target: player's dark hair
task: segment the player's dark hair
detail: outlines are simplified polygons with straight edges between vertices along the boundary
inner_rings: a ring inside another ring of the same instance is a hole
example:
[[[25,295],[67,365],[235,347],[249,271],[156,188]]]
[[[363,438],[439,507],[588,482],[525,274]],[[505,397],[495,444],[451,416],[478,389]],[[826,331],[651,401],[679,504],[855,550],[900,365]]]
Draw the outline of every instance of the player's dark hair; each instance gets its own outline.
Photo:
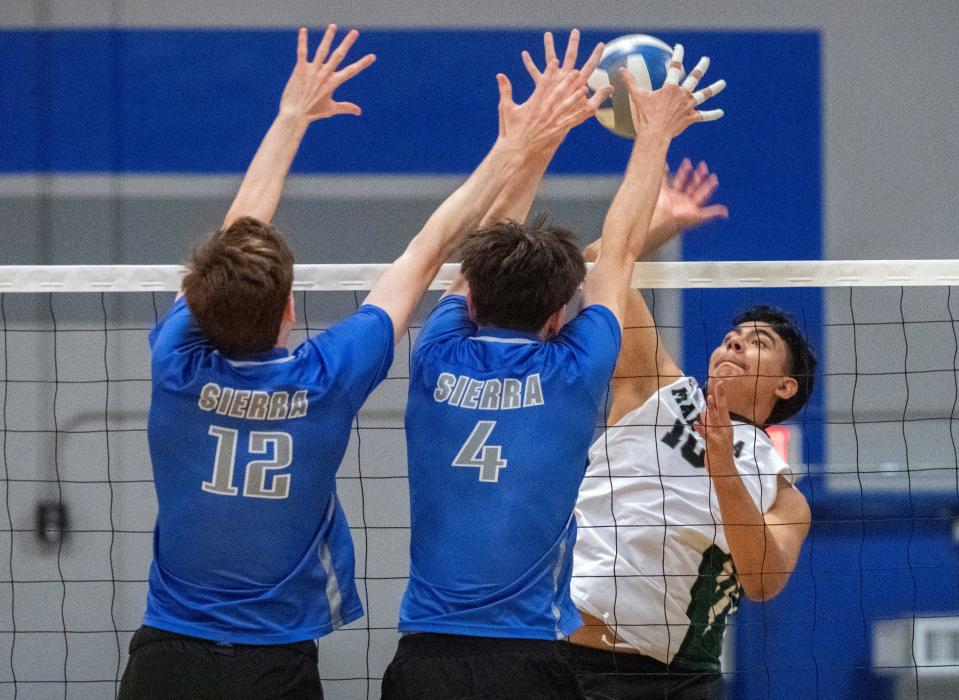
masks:
[[[790,399],[779,399],[765,422],[767,425],[781,423],[795,414],[804,406],[813,390],[817,360],[812,350],[791,316],[782,310],[766,305],[757,305],[745,311],[734,319],[734,327],[751,322],[763,322],[768,324],[784,342],[788,350],[786,373],[796,380],[798,387],[796,392]]]
[[[566,230],[547,224],[545,217],[538,217],[526,224],[511,220],[500,222],[480,229],[468,235],[461,245],[462,272],[469,285],[477,323],[527,331],[539,331],[553,314],[569,301],[585,277],[585,264],[574,235]]]
[[[292,286],[293,274],[293,255],[280,234],[270,225],[251,217],[243,217],[215,233],[206,241],[194,247],[182,285],[186,300],[203,334],[211,344],[227,357],[244,357],[268,351],[275,346]]]

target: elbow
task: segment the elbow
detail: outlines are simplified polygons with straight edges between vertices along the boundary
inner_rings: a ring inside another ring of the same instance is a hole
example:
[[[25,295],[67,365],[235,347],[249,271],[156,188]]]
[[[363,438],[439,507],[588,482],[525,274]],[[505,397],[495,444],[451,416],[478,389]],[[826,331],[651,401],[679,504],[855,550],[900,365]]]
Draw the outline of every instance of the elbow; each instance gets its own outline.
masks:
[[[601,241],[598,239],[587,245],[583,250],[583,255],[584,261],[589,263],[598,261],[601,249]]]
[[[739,575],[739,582],[744,595],[750,600],[756,602],[765,602],[771,600],[781,593],[787,583],[789,575]]]
[[[635,261],[639,260],[643,257],[647,247],[647,235],[641,236],[631,236],[629,240],[628,249],[628,253],[630,261]]]
[[[434,266],[438,267],[448,260],[455,253],[458,243],[458,239],[446,240],[436,240],[428,237],[416,236],[408,245],[399,258],[403,260],[419,262],[427,266]]]
[[[779,591],[771,591],[767,589],[760,588],[748,588],[743,585],[743,591],[747,599],[754,602],[766,602],[777,596]]]

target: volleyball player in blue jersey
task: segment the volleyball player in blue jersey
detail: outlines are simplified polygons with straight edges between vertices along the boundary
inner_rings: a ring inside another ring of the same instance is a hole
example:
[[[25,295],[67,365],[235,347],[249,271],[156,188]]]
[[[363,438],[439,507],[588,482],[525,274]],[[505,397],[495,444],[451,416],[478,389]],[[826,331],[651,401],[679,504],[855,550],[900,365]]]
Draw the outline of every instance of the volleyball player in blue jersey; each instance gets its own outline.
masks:
[[[499,220],[503,213],[522,220],[544,169],[561,138],[537,156],[511,184],[502,201],[514,203],[489,215],[490,223],[465,239],[462,249],[462,279],[436,307],[418,337],[412,357],[406,424],[411,504],[411,571],[400,613],[401,643],[383,681],[383,698],[556,698],[580,696],[576,681],[555,644],[582,624],[569,593],[576,528],[573,510],[594,431],[620,347],[621,326],[634,259],[642,249],[662,178],[669,141],[693,122],[721,116],[721,112],[697,113],[698,98],[677,85],[681,69],[681,47],[676,47],[666,87],[651,93],[640,92],[629,75],[623,76],[632,103],[637,137],[624,179],[607,216],[602,233],[602,255],[589,275],[571,234],[537,221],[529,225]],[[584,309],[564,326],[563,308],[584,278]],[[573,73],[576,53],[568,51],[561,70]],[[535,80],[545,78],[525,57]],[[547,59],[552,59],[552,41],[547,39]]]
[[[144,625],[133,637],[120,698],[322,698],[314,640],[363,614],[354,582],[354,555],[348,527],[335,494],[335,479],[356,410],[389,370],[395,338],[402,337],[424,291],[465,231],[474,227],[529,154],[539,151],[570,123],[584,120],[592,107],[574,80],[554,69],[528,102],[512,111],[507,126],[475,173],[436,211],[399,259],[387,270],[356,313],[290,353],[285,346],[295,317],[292,297],[293,257],[282,238],[270,225],[291,162],[310,122],[338,114],[360,114],[356,104],[333,101],[332,91],[374,62],[371,54],[342,69],[338,68],[358,34],[352,32],[330,53],[336,27],[329,26],[312,61],[308,58],[306,29],[300,30],[296,65],[281,98],[279,113],[255,156],[221,230],[194,250],[178,301],[151,333],[153,391],[148,434],[159,508]]]

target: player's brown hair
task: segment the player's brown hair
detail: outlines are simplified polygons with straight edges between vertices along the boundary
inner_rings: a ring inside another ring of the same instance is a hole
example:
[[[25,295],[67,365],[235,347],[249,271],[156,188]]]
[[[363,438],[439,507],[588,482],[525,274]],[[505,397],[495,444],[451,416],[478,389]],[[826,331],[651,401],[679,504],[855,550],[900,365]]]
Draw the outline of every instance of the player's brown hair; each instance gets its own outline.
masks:
[[[509,220],[479,229],[466,237],[461,247],[462,262],[461,271],[468,283],[477,323],[527,331],[539,331],[553,314],[569,301],[585,277],[586,267],[574,235],[566,230],[546,224],[545,217],[539,217],[527,224]]]
[[[267,351],[275,346],[293,281],[293,255],[280,234],[270,225],[251,217],[243,217],[215,233],[206,241],[196,246],[188,262],[183,287],[187,303],[202,332],[210,343],[227,357],[244,357]]]

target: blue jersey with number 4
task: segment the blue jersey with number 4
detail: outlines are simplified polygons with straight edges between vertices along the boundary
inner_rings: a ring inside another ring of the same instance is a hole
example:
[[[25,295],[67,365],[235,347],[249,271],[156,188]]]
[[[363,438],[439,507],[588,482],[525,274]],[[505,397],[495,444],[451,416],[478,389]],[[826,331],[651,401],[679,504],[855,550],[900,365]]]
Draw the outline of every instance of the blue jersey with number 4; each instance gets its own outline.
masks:
[[[406,425],[411,506],[411,572],[400,613],[400,632],[432,632],[473,636],[549,639],[564,638],[582,624],[569,592],[576,530],[573,508],[585,470],[587,454],[620,347],[620,328],[609,308],[593,305],[584,309],[551,340],[541,343],[535,334],[495,328],[478,328],[469,320],[465,297],[451,295],[440,302],[422,329],[413,352]]]
[[[238,362],[220,355],[203,337],[182,297],[151,333],[153,391],[148,430],[158,508],[144,624],[187,635],[229,643],[279,644],[316,638],[363,615],[354,580],[354,555],[349,529],[335,492],[335,475],[345,451],[356,411],[389,370],[393,351],[393,325],[383,309],[367,305],[318,336],[308,340],[292,353],[280,348]]]

